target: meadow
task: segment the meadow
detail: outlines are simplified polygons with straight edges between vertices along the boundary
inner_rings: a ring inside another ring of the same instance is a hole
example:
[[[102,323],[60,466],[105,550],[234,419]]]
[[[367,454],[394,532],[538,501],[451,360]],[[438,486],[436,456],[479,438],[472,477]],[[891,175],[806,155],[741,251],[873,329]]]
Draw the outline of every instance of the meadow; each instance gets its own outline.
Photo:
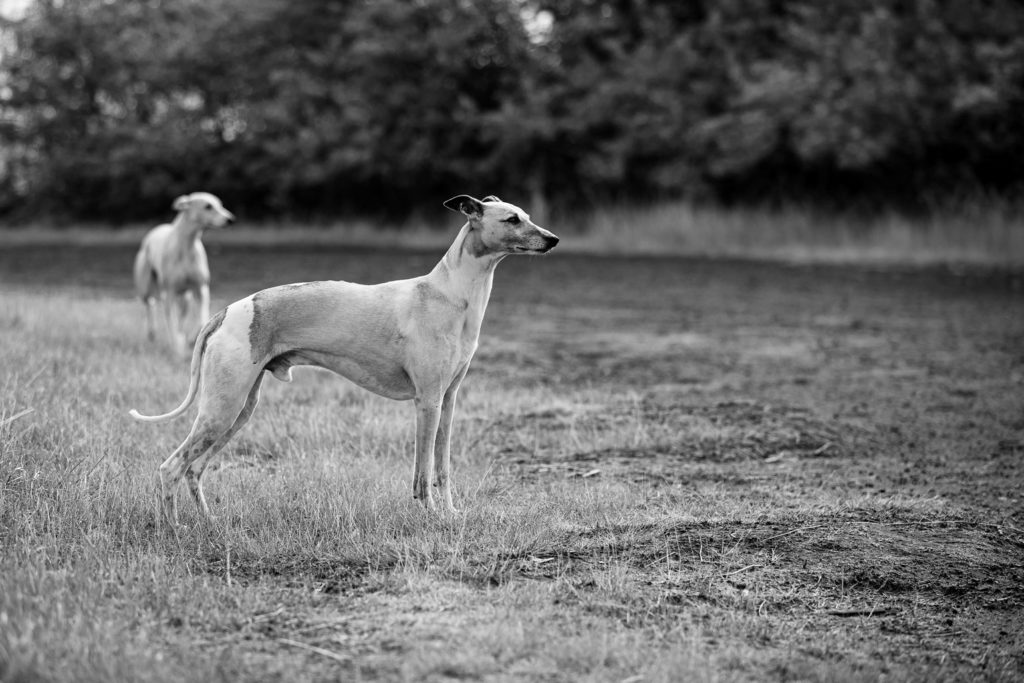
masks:
[[[291,385],[268,380],[256,415],[207,476],[206,494],[218,521],[204,525],[182,490],[182,530],[174,532],[157,520],[157,466],[186,434],[188,421],[148,426],[129,419],[128,408],[154,413],[177,405],[187,386],[187,366],[144,340],[142,308],[129,294],[133,244],[8,245],[0,259],[0,681],[586,680],[591,681],[1014,681],[1024,676],[1024,297],[1020,271],[979,267],[810,265],[664,256],[598,256],[560,248],[543,258],[508,259],[499,267],[477,357],[461,392],[452,447],[459,516],[427,515],[411,497],[412,406],[375,397],[327,373],[302,371]],[[270,284],[325,278],[372,282],[421,274],[442,251],[290,244],[247,245],[229,240],[211,247],[215,307]]]

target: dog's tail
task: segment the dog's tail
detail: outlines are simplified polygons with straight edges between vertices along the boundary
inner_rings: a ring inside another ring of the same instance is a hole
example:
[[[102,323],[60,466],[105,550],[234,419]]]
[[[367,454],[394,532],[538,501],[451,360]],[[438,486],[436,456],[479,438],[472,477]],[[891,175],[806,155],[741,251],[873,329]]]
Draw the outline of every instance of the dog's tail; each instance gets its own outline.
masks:
[[[197,396],[200,380],[202,356],[203,356],[208,338],[221,324],[225,315],[224,311],[220,311],[204,325],[197,338],[194,345],[190,369],[190,383],[186,396],[178,407],[165,414],[153,416],[142,415],[134,408],[129,411],[130,416],[137,420],[147,422],[162,422],[178,417],[188,409]]]

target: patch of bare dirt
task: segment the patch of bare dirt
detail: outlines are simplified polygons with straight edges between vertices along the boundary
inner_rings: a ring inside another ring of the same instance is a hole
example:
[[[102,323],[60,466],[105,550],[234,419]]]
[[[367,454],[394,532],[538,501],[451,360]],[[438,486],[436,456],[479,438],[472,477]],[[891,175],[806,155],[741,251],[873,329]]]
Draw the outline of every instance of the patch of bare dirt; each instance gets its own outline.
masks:
[[[600,410],[579,411],[543,409],[499,418],[492,427],[497,433],[529,431],[534,436],[528,443],[506,442],[499,451],[503,463],[513,465],[525,481],[547,476],[582,476],[598,471],[603,476],[616,476],[651,485],[692,481],[695,473],[702,477],[725,477],[734,482],[743,463],[757,466],[811,460],[846,459],[873,442],[875,433],[856,422],[821,418],[808,408],[785,405],[774,405],[751,400],[736,400],[702,403],[673,399],[661,394],[650,394],[637,399],[603,405]],[[611,433],[627,431],[636,425],[651,435],[642,446],[611,445],[594,451],[562,448],[570,432]],[[763,476],[755,467],[746,470],[749,476]]]
[[[505,560],[506,573],[495,584],[517,576],[543,580],[559,580],[568,587],[558,599],[638,627],[686,623],[699,630],[702,619],[713,621],[740,610],[770,622],[774,634],[789,634],[772,645],[851,657],[865,646],[859,630],[874,634],[873,655],[893,661],[916,662],[940,652],[971,670],[984,671],[987,657],[1007,671],[1024,671],[1024,652],[1019,625],[1024,619],[1024,534],[1019,530],[973,520],[910,520],[864,511],[789,524],[779,522],[666,524],[602,526],[578,530],[556,547]],[[624,563],[629,566],[628,584],[617,594],[602,583],[600,574]],[[852,633],[843,625],[858,624]]]
[[[273,582],[283,588],[296,588],[326,594],[358,592],[367,585],[368,576],[374,571],[387,568],[382,566],[371,567],[365,562],[358,562],[350,559],[320,555],[282,555],[266,556],[236,549],[229,553],[223,546],[196,556],[193,561],[194,570],[242,585],[253,585],[263,582]]]

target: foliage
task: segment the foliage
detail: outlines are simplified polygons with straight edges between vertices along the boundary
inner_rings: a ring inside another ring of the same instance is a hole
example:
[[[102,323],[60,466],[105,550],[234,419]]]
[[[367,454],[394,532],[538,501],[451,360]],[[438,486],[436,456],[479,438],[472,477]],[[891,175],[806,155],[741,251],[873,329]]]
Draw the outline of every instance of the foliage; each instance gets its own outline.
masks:
[[[410,206],[453,192],[528,194],[532,205],[673,197],[738,201],[793,199],[846,206],[926,206],[937,197],[988,193],[1012,196],[1024,171],[1024,7],[1008,0],[977,6],[964,0],[870,0],[725,2],[657,0],[417,0],[287,2],[283,0],[35,0],[24,18],[4,23],[0,74],[0,210],[16,217],[137,218],[164,211],[173,195],[201,187],[216,192],[247,215],[335,215],[346,212],[404,214]]]

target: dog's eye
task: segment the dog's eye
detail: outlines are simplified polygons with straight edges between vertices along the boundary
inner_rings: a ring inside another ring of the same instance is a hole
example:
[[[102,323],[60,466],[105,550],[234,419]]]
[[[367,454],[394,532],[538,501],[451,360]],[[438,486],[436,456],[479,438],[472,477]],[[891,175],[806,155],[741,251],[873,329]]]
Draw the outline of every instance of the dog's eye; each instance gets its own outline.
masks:
[[[213,205],[208,203],[205,207],[208,210],[213,210]]]
[[[505,222],[507,222],[513,225],[516,225],[520,223],[520,220],[518,216],[514,215],[511,216],[505,219]]]

